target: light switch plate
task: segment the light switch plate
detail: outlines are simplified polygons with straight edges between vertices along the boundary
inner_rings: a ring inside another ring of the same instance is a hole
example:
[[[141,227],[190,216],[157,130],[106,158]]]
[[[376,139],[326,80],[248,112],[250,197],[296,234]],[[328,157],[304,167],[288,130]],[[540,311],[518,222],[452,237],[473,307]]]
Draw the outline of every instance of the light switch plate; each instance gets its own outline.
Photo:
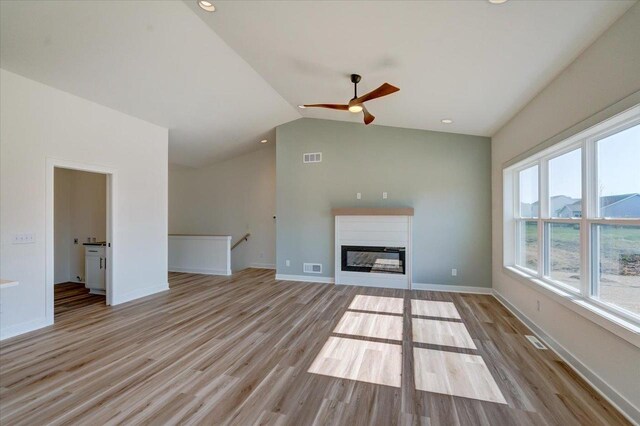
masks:
[[[382,194],[382,198],[385,199],[389,198],[388,197],[388,193],[387,192],[383,192]]]
[[[356,197],[358,200],[361,199],[362,196],[360,192],[359,191],[356,195]]]

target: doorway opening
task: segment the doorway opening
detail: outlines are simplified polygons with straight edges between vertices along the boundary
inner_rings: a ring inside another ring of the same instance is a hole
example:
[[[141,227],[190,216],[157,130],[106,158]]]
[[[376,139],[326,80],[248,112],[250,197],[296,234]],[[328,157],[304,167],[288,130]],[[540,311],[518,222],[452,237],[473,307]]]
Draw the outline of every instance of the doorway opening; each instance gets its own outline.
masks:
[[[47,318],[51,323],[64,317],[65,313],[90,306],[98,306],[111,305],[113,300],[113,237],[115,172],[99,166],[91,166],[54,160],[47,160],[47,230],[46,234],[47,284]]]

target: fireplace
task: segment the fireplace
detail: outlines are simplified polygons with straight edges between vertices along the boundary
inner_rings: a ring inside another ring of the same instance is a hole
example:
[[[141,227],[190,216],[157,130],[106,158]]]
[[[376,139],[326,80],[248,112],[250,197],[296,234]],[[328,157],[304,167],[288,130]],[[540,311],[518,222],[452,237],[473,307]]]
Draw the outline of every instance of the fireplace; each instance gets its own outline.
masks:
[[[350,285],[404,289],[410,289],[412,276],[411,229],[413,208],[337,208],[332,210],[335,215],[334,283],[341,285]]]
[[[341,271],[348,271],[372,273],[405,274],[405,247],[358,246],[351,246],[341,245]]]

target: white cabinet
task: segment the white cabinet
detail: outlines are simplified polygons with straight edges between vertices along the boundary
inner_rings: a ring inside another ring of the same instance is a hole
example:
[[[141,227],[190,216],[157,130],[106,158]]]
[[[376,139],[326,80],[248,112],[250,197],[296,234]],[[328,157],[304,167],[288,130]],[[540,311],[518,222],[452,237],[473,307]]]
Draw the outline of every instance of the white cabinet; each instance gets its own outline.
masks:
[[[106,247],[97,245],[85,245],[85,287],[89,289],[91,294],[106,294],[105,288],[106,274]]]

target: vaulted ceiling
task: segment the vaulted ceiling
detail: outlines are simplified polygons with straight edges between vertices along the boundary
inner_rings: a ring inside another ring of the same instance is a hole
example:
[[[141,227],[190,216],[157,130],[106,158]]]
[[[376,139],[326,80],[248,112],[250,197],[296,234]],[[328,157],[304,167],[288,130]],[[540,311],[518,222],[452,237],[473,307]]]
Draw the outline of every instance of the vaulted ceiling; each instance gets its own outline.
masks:
[[[348,75],[355,72],[363,76],[359,89],[361,94],[387,81],[401,88],[400,92],[367,105],[376,118],[375,124],[491,136],[635,2],[631,1],[511,1],[498,6],[482,0],[437,2],[391,1],[216,1],[217,12],[203,12],[193,0],[181,2],[169,1],[48,1],[0,2],[0,67],[170,129],[170,162],[197,167],[255,149],[261,139],[274,140],[273,127],[302,116],[354,121],[362,118],[343,111],[297,110],[297,104],[322,102],[343,103],[353,95]],[[454,124],[441,124],[443,117],[454,119]]]

